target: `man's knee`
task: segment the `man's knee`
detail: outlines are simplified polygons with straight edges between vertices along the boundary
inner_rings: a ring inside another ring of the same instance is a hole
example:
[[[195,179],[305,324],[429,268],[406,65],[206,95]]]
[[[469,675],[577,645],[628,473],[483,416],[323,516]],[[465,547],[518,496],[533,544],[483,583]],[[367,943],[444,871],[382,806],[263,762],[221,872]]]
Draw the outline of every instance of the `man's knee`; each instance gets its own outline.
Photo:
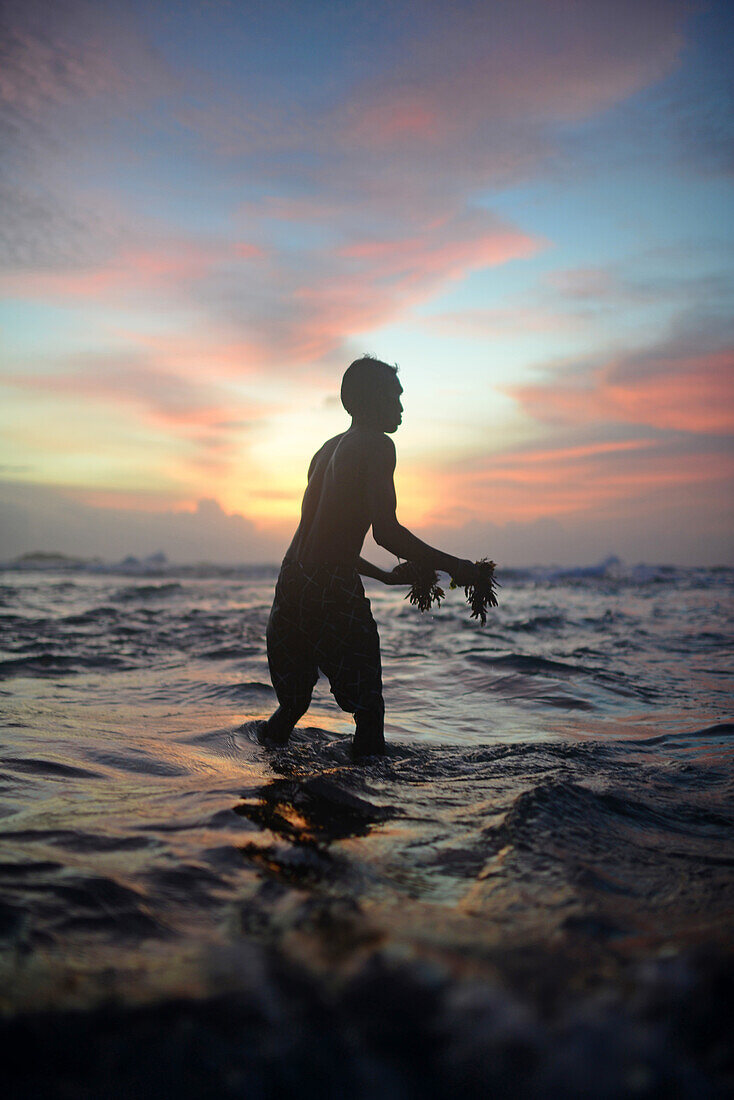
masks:
[[[310,668],[305,662],[300,668],[284,670],[280,669],[276,670],[271,664],[271,679],[280,707],[284,710],[295,715],[294,721],[298,720],[308,709],[311,703],[314,686],[318,677],[317,670]]]

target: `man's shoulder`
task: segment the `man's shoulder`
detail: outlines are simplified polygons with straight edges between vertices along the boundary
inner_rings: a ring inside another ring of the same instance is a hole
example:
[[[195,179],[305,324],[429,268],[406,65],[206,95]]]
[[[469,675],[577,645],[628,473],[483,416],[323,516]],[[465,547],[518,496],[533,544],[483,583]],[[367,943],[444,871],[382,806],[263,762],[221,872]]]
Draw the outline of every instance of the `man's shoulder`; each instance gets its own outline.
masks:
[[[357,437],[357,444],[365,453],[382,461],[395,459],[396,451],[394,441],[387,435],[377,430],[363,429]]]
[[[361,429],[358,431],[350,430],[327,440],[312,461],[311,470],[320,462],[333,462],[336,468],[348,469],[355,465],[362,470],[369,468],[394,469],[396,460],[395,444],[386,434],[375,430]]]
[[[326,455],[333,453],[346,433],[340,433],[339,435],[332,437],[324,442],[322,445],[314,454],[311,461],[312,467],[322,455]]]
[[[391,476],[396,464],[396,457],[395,446],[392,440],[385,434],[376,430],[363,430],[355,434],[350,440],[349,448],[352,461],[356,461],[359,468],[363,474],[367,474]]]

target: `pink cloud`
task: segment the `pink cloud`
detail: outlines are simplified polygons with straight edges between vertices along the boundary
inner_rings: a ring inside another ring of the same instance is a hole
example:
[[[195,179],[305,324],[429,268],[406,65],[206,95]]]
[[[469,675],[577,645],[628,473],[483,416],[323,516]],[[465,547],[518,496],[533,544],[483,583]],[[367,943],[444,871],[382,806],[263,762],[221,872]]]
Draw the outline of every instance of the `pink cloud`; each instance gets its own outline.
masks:
[[[239,242],[234,244],[233,250],[237,258],[246,260],[255,259],[260,259],[264,258],[266,254],[265,249],[258,245],[246,242]]]
[[[155,362],[159,369],[176,377],[200,380],[204,374],[210,378],[240,378],[253,375],[267,362],[267,351],[255,342],[243,340],[226,331],[224,326],[210,326],[183,332],[150,333],[126,328],[117,329],[115,335],[132,349],[132,354]]]
[[[66,140],[83,97],[124,119],[136,97],[175,92],[164,107],[190,128],[181,147],[188,159],[194,130],[206,155],[197,164],[220,180],[225,159],[232,158],[234,177],[265,197],[243,201],[237,213],[241,238],[227,244],[166,240],[152,231],[152,245],[139,238],[108,260],[62,273],[40,263],[2,277],[2,287],[11,294],[55,302],[101,302],[113,306],[189,307],[201,319],[199,347],[206,357],[209,337],[223,373],[237,371],[237,347],[244,350],[247,369],[289,367],[294,360],[313,360],[335,353],[351,336],[402,317],[450,283],[475,270],[532,255],[543,243],[469,206],[470,198],[497,180],[534,171],[553,143],[548,124],[593,114],[659,78],[675,66],[685,5],[621,2],[612,9],[603,1],[538,3],[522,5],[471,3],[450,7],[430,5],[423,19],[396,18],[397,52],[358,67],[344,88],[309,102],[279,98],[258,71],[252,74],[252,95],[244,103],[241,86],[181,70],[173,81],[144,39],[145,19],[138,24],[122,5],[111,14],[73,2],[68,19],[56,18],[51,32],[35,26],[35,45],[19,46],[13,86],[33,95],[33,71],[53,82],[32,108],[41,114],[50,103],[68,108]],[[283,221],[303,223],[312,233],[304,243],[295,230],[284,246]],[[57,52],[61,74],[50,74],[45,51]],[[122,151],[134,160],[148,151],[133,143]],[[148,114],[141,120],[153,135],[161,119]],[[177,139],[175,125],[166,129],[167,141]]]
[[[60,36],[34,32],[26,27],[16,26],[11,29],[4,53],[4,64],[0,72],[0,102],[22,116],[37,115],[51,107],[62,106],[79,100],[122,92],[128,84],[126,77],[110,57],[109,50],[99,42],[94,46],[87,40],[79,38],[67,40]]]
[[[31,388],[115,403],[121,401],[145,408],[155,420],[167,424],[197,428],[209,428],[232,421],[234,416],[243,421],[262,414],[262,407],[241,402],[236,405],[219,393],[219,403],[214,403],[211,398],[217,394],[217,388],[211,384],[193,382],[148,366],[136,366],[127,362],[118,368],[53,375],[29,375],[9,381]]]
[[[472,4],[431,8],[430,17],[414,23],[400,66],[361,83],[343,109],[342,140],[347,147],[361,144],[376,152],[406,141],[408,152],[420,140],[428,147],[465,143],[473,135],[495,143],[499,154],[507,139],[507,123],[541,124],[589,117],[665,76],[675,66],[683,44],[682,23],[689,10],[684,3],[637,3],[632,0],[619,0],[613,6],[603,0],[541,2],[518,5]]]
[[[309,250],[307,264],[301,251],[266,252],[260,245],[241,239],[231,243],[202,243],[183,240],[157,241],[152,246],[121,249],[114,258],[97,267],[80,270],[13,272],[0,276],[0,286],[10,295],[52,302],[104,302],[113,308],[156,304],[160,307],[193,303],[198,316],[204,313],[207,321],[194,336],[160,338],[169,345],[163,352],[178,370],[186,359],[196,371],[206,359],[207,368],[229,374],[269,366],[286,367],[295,361],[311,362],[341,347],[353,333],[364,332],[400,317],[450,283],[473,271],[532,255],[546,243],[502,222],[487,211],[477,210],[434,218],[407,235],[358,238],[340,247]]]
[[[543,421],[565,423],[612,422],[647,425],[655,428],[718,434],[734,431],[734,350],[726,349],[699,356],[668,356],[608,364],[576,384],[553,383],[511,388],[508,392],[519,400],[529,414]]]
[[[214,88],[205,105],[188,104],[177,111],[179,120],[224,161],[247,157],[248,177],[267,180],[267,197],[251,204],[254,216],[325,222],[348,230],[350,239],[359,221],[376,223],[378,237],[386,224],[415,224],[463,207],[470,197],[493,184],[533,176],[557,148],[554,124],[590,118],[666,76],[676,66],[683,44],[683,24],[690,11],[686,1],[656,2],[544,0],[512,5],[481,2],[430,6],[418,17],[397,7],[393,21],[385,20],[390,40],[383,56],[377,53],[366,66],[360,57],[343,86],[333,77],[329,94],[313,99],[290,98],[286,106],[270,95],[243,104],[237,90]]]
[[[674,495],[687,487],[725,486],[734,473],[734,455],[711,450],[683,455],[663,448],[657,440],[641,439],[519,451],[477,458],[445,472],[431,471],[441,501],[451,501],[450,507],[439,506],[425,518],[425,524],[466,522],[468,518],[499,523],[534,520],[539,518],[583,514],[591,521],[597,516],[635,514],[638,499],[651,494]]]
[[[390,240],[361,240],[337,250],[335,270],[293,290],[300,315],[291,336],[293,355],[313,359],[330,351],[353,333],[365,331],[391,321],[427,299],[448,283],[481,268],[493,266],[532,255],[543,245],[541,241],[501,223],[490,215],[478,213],[452,219],[427,227],[423,234]]]
[[[417,281],[436,275],[443,279],[455,278],[478,268],[493,266],[534,254],[541,246],[541,240],[505,226],[490,216],[477,214],[448,220],[437,226],[429,226],[423,234],[395,240],[377,240],[357,241],[341,250],[341,255],[346,258],[362,261],[382,279],[392,277],[413,278]]]
[[[395,94],[384,100],[377,99],[364,105],[355,103],[352,107],[352,117],[344,136],[348,142],[386,148],[393,147],[398,143],[413,142],[422,145],[435,145],[446,138],[446,120],[428,88],[418,92],[404,92]]]
[[[160,242],[153,248],[122,249],[103,265],[80,270],[9,272],[0,275],[0,285],[9,295],[40,299],[118,300],[122,297],[182,286],[201,279],[216,266],[259,259],[265,254],[261,248],[246,242],[237,242],[232,245],[201,244],[185,241]]]
[[[64,0],[63,4],[42,0],[6,0],[3,5],[2,62],[0,69],[0,125],[3,131],[5,166],[21,166],[21,177],[31,165],[31,185],[27,192],[34,197],[48,187],[51,208],[62,184],[87,162],[89,137],[99,140],[100,132],[131,116],[139,123],[146,107],[177,90],[179,78],[167,68],[161,51],[154,49],[128,4],[115,2],[95,3],[88,0]],[[121,151],[112,138],[108,153],[116,157]]]
[[[152,232],[152,245],[139,238],[108,260],[62,273],[40,263],[3,277],[2,286],[8,293],[54,302],[103,302],[113,305],[193,306],[211,334],[221,325],[259,366],[287,367],[294,359],[312,360],[332,353],[353,335],[401,317],[452,281],[480,268],[531,255],[542,243],[468,206],[471,198],[494,181],[535,169],[552,144],[546,124],[593,114],[659,78],[676,63],[685,5],[621,2],[612,9],[604,1],[536,3],[521,5],[471,3],[453,6],[430,5],[423,18],[396,16],[397,51],[357,68],[344,87],[309,102],[279,98],[257,70],[252,73],[252,97],[210,75],[180,71],[174,81],[145,38],[151,26],[121,6],[70,4],[67,17],[55,16],[49,30],[38,17],[31,32],[21,19],[10,96],[34,96],[33,74],[50,83],[31,107],[38,115],[67,107],[65,142],[82,99],[122,120],[136,101],[157,96],[189,129],[182,147],[189,158],[193,130],[201,140],[206,171],[226,172],[211,150],[232,159],[238,184],[243,182],[241,157],[246,156],[248,186],[266,196],[240,204],[241,239],[227,244],[166,240]],[[267,239],[284,240],[276,223],[288,220],[318,230],[325,239],[307,246],[300,240],[265,248]],[[153,135],[161,119],[147,113],[141,120]],[[122,151],[134,160],[148,151],[133,143]],[[166,130],[167,141],[175,141],[175,125]]]
[[[495,178],[547,151],[541,129],[549,123],[588,118],[663,78],[676,66],[683,44],[682,26],[690,10],[685,0],[650,2],[588,0],[582,5],[569,0],[531,0],[519,5],[480,2],[432,6],[408,20],[397,8],[390,51],[367,67],[356,65],[357,76],[334,96],[336,105],[289,102],[287,110],[267,101],[244,107],[234,94],[211,96],[207,106],[189,105],[179,111],[179,119],[225,157],[277,154],[283,150],[307,150],[318,161],[313,175],[323,187],[338,162],[338,185],[362,182],[358,190],[384,194],[386,180],[408,174],[405,189],[419,203],[440,176],[442,193],[449,178],[461,181]],[[361,158],[366,150],[376,159],[367,165]]]
[[[243,374],[271,366],[283,368],[294,362],[311,362],[340,348],[353,333],[364,332],[406,314],[450,282],[480,268],[493,266],[532,255],[545,243],[499,221],[488,212],[478,211],[436,219],[406,237],[358,239],[347,245],[308,253],[312,262],[304,264],[302,252],[265,252],[261,246],[240,239],[232,244],[161,241],[150,247],[121,250],[114,259],[94,269],[9,273],[0,277],[0,285],[10,294],[54,302],[104,302],[112,308],[157,304],[161,308],[191,303],[199,320],[194,330],[183,335],[137,335],[121,325],[120,334],[143,345],[163,368],[185,373]]]

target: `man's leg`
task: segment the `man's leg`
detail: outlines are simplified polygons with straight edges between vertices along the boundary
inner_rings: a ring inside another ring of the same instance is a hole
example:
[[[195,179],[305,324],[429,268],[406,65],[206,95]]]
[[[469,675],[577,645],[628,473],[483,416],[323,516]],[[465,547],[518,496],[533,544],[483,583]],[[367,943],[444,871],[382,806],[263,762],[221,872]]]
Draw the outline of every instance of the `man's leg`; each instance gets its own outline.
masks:
[[[296,724],[306,711],[309,705],[307,702],[304,706],[280,705],[270,718],[259,724],[257,734],[258,740],[262,743],[277,744],[282,745],[286,744]]]
[[[350,572],[346,577],[335,578],[334,592],[336,605],[324,623],[316,650],[318,665],[330,681],[332,692],[340,708],[354,715],[356,729],[351,753],[355,759],[384,752],[384,704],[382,696],[381,663],[379,637],[375,622],[359,576]]]
[[[371,755],[383,754],[385,750],[384,727],[384,702],[381,695],[378,702],[369,709],[361,709],[354,712],[355,725],[355,733],[352,748],[352,758],[357,759]]]
[[[269,619],[266,634],[268,663],[272,682],[279,704],[273,715],[258,727],[258,738],[262,743],[281,744],[287,743],[293,728],[309,707],[313,688],[318,678],[318,670],[311,647],[297,621],[297,611],[282,595],[279,583]]]

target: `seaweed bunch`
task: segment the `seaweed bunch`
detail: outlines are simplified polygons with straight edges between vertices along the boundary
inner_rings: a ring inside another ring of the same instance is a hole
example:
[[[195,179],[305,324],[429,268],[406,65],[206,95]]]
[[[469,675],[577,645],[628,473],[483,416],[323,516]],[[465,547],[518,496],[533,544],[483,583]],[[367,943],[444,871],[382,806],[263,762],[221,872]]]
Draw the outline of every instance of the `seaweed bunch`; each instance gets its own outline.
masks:
[[[445,598],[445,593],[438,583],[438,572],[414,562],[403,562],[394,570],[394,574],[399,573],[403,582],[412,582],[410,590],[405,598],[422,612],[429,611],[434,603],[439,607]],[[485,557],[475,563],[479,571],[479,578],[474,582],[464,587],[466,598],[470,608],[470,617],[479,619],[482,625],[486,625],[487,608],[499,606],[495,589],[499,586],[494,574],[496,564]],[[452,577],[450,587],[457,588],[457,583]]]
[[[409,591],[405,598],[422,612],[429,611],[434,601],[439,607],[446,594],[438,583],[438,572],[421,566],[416,563],[405,563],[409,565],[415,578]]]
[[[494,574],[496,563],[485,558],[479,560],[475,563],[481,572],[479,578],[475,583],[465,586],[465,594],[471,610],[470,617],[479,619],[482,626],[486,625],[487,608],[498,606],[496,591],[498,584]],[[452,587],[456,586],[452,579]]]

